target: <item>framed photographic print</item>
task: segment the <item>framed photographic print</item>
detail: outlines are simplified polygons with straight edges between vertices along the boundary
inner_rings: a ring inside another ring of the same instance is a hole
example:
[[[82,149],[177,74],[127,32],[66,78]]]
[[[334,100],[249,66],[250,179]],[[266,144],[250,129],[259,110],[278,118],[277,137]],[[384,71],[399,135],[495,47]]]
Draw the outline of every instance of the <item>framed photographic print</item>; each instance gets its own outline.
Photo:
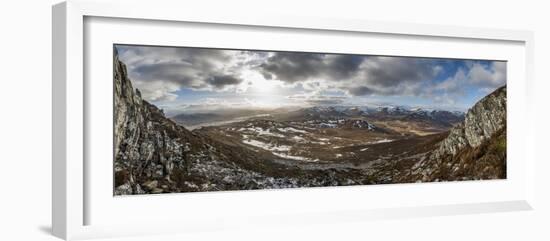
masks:
[[[529,100],[532,53],[532,34],[526,31],[483,29],[396,23],[369,22],[343,19],[316,19],[284,16],[212,16],[206,10],[173,1],[131,4],[115,1],[109,3],[77,0],[59,4],[53,7],[54,76],[53,219],[54,234],[65,239],[73,239],[143,234],[183,232],[244,226],[286,225],[307,221],[312,223],[520,210],[532,209],[534,160],[530,145],[534,140],[531,129],[521,128],[529,125]],[[160,11],[148,12],[153,6]]]

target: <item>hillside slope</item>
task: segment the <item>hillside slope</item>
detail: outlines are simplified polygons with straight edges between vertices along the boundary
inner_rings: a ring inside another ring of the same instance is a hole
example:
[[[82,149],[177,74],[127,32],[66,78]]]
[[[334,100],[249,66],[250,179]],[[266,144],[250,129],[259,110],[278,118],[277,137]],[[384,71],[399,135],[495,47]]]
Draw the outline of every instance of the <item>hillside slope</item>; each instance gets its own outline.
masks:
[[[445,180],[467,180],[490,179],[501,179],[506,178],[506,85],[499,88],[476,103],[467,113],[464,122],[451,129],[449,134],[439,145],[437,149],[432,152],[430,156],[413,167],[412,177],[408,178],[424,181]]]

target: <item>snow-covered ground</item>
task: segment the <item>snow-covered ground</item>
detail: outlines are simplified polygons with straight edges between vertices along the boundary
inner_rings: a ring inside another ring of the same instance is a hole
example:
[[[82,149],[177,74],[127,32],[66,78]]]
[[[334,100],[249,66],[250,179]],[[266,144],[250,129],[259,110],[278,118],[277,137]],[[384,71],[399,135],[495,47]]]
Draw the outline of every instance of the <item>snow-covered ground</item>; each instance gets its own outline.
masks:
[[[319,159],[315,159],[315,160],[309,158],[298,156],[294,156],[282,153],[279,153],[273,152],[273,154],[279,157],[287,159],[303,161],[311,162],[315,162],[319,161]]]
[[[293,160],[303,161],[310,162],[315,162],[320,161],[317,159],[313,159],[305,157],[299,156],[295,156],[287,154],[291,149],[291,147],[286,145],[274,145],[269,143],[265,143],[260,141],[251,139],[246,139],[248,140],[243,140],[243,143],[249,145],[269,151],[274,155],[283,158]]]
[[[264,129],[260,127],[249,127],[245,128],[240,128],[239,131],[242,132],[248,131],[249,132],[253,132],[261,136],[270,136],[275,137],[284,138],[285,136],[281,134],[271,132],[271,130],[269,129]]]
[[[301,130],[291,127],[287,127],[283,128],[278,128],[277,127],[278,131],[286,133],[287,132],[301,133],[304,134],[309,132],[302,130]]]
[[[385,143],[395,141],[393,140],[388,139],[384,138],[386,139],[377,140],[377,141],[370,142],[367,144],[374,144]]]
[[[243,143],[260,148],[265,150],[272,151],[290,151],[291,147],[286,145],[274,145],[267,143],[262,142],[257,140],[243,140]]]

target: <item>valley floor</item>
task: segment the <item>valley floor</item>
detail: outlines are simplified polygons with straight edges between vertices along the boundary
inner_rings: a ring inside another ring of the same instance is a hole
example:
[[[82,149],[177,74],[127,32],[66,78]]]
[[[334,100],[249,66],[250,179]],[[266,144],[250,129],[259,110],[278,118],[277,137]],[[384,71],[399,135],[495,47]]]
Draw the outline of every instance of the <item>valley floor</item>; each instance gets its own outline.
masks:
[[[357,119],[351,126],[345,124],[350,121],[345,119],[324,121],[287,121],[283,122],[263,119],[256,119],[217,126],[203,127],[195,131],[230,146],[252,150],[266,160],[307,169],[348,168],[362,169],[369,166],[371,162],[395,159],[409,158],[426,152],[434,148],[434,144],[446,136],[446,132],[421,136],[382,129]]]

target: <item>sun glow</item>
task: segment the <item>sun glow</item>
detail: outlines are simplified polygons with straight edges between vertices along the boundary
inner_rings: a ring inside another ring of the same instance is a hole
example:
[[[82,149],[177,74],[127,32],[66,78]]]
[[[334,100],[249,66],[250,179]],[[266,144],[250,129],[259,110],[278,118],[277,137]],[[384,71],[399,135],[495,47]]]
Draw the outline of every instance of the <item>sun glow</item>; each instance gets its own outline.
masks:
[[[277,94],[278,90],[280,86],[280,81],[276,80],[266,80],[261,74],[256,71],[246,70],[241,73],[242,78],[246,81],[243,81],[241,88],[239,88],[242,92],[251,93],[256,93],[261,94],[272,95]]]

